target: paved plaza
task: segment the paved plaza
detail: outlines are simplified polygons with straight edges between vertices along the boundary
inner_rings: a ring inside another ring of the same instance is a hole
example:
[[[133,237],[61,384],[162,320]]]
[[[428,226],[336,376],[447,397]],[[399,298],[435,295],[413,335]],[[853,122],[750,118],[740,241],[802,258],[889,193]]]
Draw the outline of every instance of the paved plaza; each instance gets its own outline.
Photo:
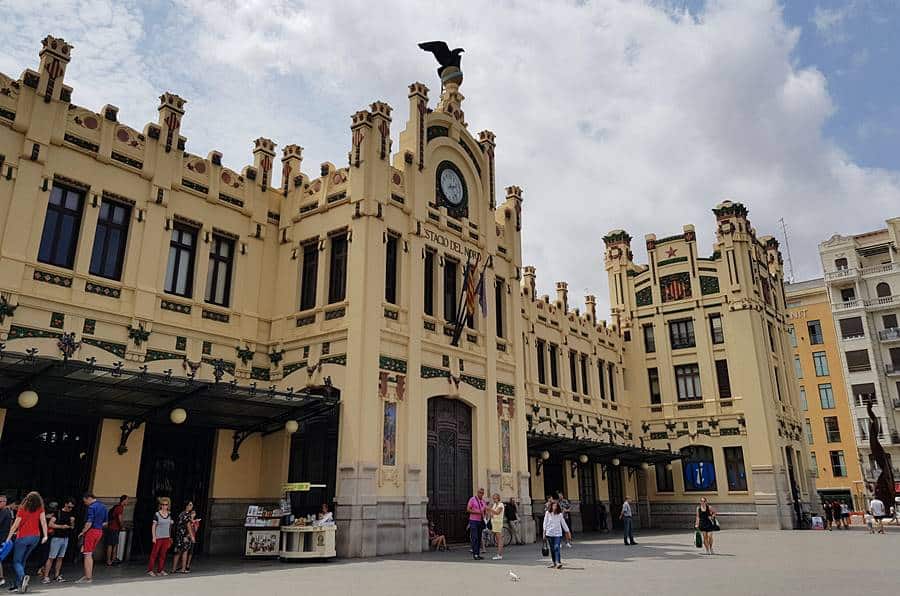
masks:
[[[719,534],[718,555],[706,556],[693,546],[692,532],[639,534],[639,546],[625,547],[615,535],[594,535],[563,551],[565,570],[549,570],[536,545],[509,547],[504,561],[472,561],[465,546],[449,552],[305,564],[279,563],[275,561],[201,561],[193,575],[162,578],[127,577],[140,571],[136,563],[113,571],[98,570],[98,580],[93,586],[34,586],[32,593],[69,595],[78,593],[143,595],[160,594],[246,595],[265,596],[307,594],[319,596],[481,595],[612,594],[623,596],[678,594],[697,596],[728,594],[800,595],[897,594],[899,574],[897,554],[900,550],[900,532],[892,528],[886,536],[873,536],[859,529],[847,532],[725,531]],[[513,583],[507,572],[511,570],[521,578]]]

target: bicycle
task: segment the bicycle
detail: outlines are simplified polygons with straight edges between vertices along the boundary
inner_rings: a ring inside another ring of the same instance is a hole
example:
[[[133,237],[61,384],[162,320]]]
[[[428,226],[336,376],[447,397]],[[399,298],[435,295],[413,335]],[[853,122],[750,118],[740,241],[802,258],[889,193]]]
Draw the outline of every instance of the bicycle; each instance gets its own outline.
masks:
[[[494,532],[486,527],[483,531],[482,538],[482,543],[484,547],[496,547],[497,545]],[[512,532],[505,521],[501,533],[504,546],[509,546],[512,542]]]

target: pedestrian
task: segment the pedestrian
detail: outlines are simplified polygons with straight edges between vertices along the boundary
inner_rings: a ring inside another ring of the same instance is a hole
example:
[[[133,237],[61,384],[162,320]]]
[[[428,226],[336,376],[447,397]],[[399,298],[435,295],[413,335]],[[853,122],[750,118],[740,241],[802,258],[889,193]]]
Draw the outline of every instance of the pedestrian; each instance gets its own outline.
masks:
[[[104,530],[106,550],[106,566],[110,567],[114,564],[121,563],[117,556],[120,534],[123,528],[124,511],[128,501],[128,495],[121,495],[117,504],[108,510],[108,523]]]
[[[107,521],[107,508],[98,501],[93,493],[88,492],[83,495],[83,503],[87,507],[84,525],[78,537],[83,540],[82,547],[84,574],[76,583],[92,583],[93,579],[94,560],[93,555],[103,535],[103,529]]]
[[[47,539],[36,546],[32,554],[32,563],[37,562],[37,575],[41,577],[45,577],[45,569],[50,553],[50,543],[54,535],[57,512],[59,508],[58,503],[51,502],[46,505],[45,514],[47,521],[47,531],[45,535]]]
[[[825,519],[825,527],[828,531],[832,531],[833,521],[833,510],[828,502],[823,502],[824,515]]]
[[[874,518],[871,513],[868,509],[865,513],[864,520],[870,534],[875,534],[874,523]]]
[[[623,521],[624,537],[624,541],[625,545],[636,545],[633,535],[633,513],[629,496],[625,496],[619,518]]]
[[[501,496],[497,493],[492,494],[492,502],[489,509],[490,515],[491,531],[493,532],[498,551],[496,555],[491,560],[503,560],[503,539],[502,534],[505,518],[505,505],[501,500]]]
[[[49,555],[44,570],[42,583],[46,584],[54,580],[59,583],[66,582],[61,573],[61,569],[68,547],[71,533],[75,526],[74,508],[75,504],[74,498],[70,498],[64,500],[63,506],[59,510],[52,525],[53,533],[50,543]]]
[[[869,508],[871,513],[874,518],[874,527],[880,535],[885,533],[883,524],[883,520],[886,516],[884,503],[875,495],[869,503]]]
[[[599,531],[604,532],[608,532],[607,519],[607,511],[606,506],[602,502],[598,502],[597,507],[599,522]]]
[[[562,569],[561,556],[561,541],[564,535],[569,540],[571,540],[570,530],[564,518],[560,505],[557,501],[552,501],[547,512],[545,512],[543,523],[543,533],[545,538],[549,544],[552,560],[551,568]]]
[[[443,551],[449,550],[446,541],[446,536],[443,534],[438,532],[433,522],[429,520],[429,540],[431,547],[436,550]]]
[[[467,510],[469,522],[469,529],[472,552],[474,560],[482,560],[481,553],[481,547],[484,515],[487,508],[484,498],[485,492],[483,488],[479,488],[474,496],[470,498],[467,504]]]
[[[567,524],[570,528],[572,527],[571,516],[571,503],[564,495],[563,491],[558,491],[557,495],[564,518]],[[572,548],[571,539],[571,529],[566,544],[568,548]]]
[[[153,544],[148,565],[147,574],[154,577],[158,575],[166,576],[165,565],[166,556],[172,542],[171,538],[173,521],[169,510],[172,501],[167,497],[162,497],[158,499],[159,508],[154,517],[151,529],[152,540]]]
[[[14,517],[12,510],[7,505],[7,496],[3,494],[0,494],[0,539],[5,538],[9,533]],[[0,562],[0,586],[4,586],[6,582],[4,576],[2,562]]]
[[[194,533],[195,537],[199,536],[199,530],[201,522],[201,519],[196,517],[196,509],[192,509],[191,514],[191,523]],[[186,567],[187,571],[191,571],[191,566],[193,554],[193,548],[187,553],[187,565]]]
[[[523,542],[520,533],[520,523],[518,519],[517,510],[518,506],[516,497],[512,497],[506,505],[504,510],[506,519],[509,525],[511,534],[512,541],[516,544],[522,544]]]
[[[842,521],[841,508],[840,504],[837,500],[833,500],[831,504],[832,512],[832,516],[834,520],[834,525],[840,530],[843,526]]]
[[[27,592],[30,578],[25,572],[25,563],[31,553],[39,543],[47,542],[48,529],[43,500],[38,492],[32,491],[26,496],[18,510],[15,518],[5,539],[10,541],[15,534],[16,538],[13,551],[13,566],[16,578],[9,591],[23,593]]]
[[[849,530],[850,512],[849,506],[846,501],[841,501],[840,506],[841,518],[841,522],[844,528],[845,529]]]
[[[713,545],[713,534],[718,528],[716,520],[716,512],[708,503],[707,497],[701,497],[699,506],[697,507],[695,519],[695,528],[699,530],[702,534],[706,554],[710,555],[714,554]]]
[[[184,510],[179,514],[175,524],[174,541],[174,553],[172,573],[188,573],[188,556],[193,550],[196,539],[191,514],[194,507],[192,502],[188,501],[185,505]],[[178,570],[179,562],[181,563],[181,567],[180,571]]]

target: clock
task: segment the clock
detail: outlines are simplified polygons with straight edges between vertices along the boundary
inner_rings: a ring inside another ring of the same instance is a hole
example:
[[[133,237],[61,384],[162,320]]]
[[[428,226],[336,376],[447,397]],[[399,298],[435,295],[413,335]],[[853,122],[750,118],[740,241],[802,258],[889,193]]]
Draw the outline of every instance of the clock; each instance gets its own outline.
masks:
[[[436,190],[440,205],[446,207],[449,215],[456,217],[467,217],[467,189],[463,175],[460,171],[452,162],[444,161],[439,164],[436,173]]]

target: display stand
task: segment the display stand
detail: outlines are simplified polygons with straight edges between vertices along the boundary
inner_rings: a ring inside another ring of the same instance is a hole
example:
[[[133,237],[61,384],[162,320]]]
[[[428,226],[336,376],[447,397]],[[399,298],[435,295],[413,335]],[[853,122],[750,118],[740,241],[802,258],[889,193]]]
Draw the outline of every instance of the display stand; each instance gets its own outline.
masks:
[[[250,505],[248,509],[245,521],[245,557],[275,557],[279,556],[280,534],[280,527],[282,523],[282,518],[291,513],[285,512],[283,505],[281,509],[266,510],[258,505]]]
[[[283,560],[311,559],[320,558],[331,558],[336,556],[335,544],[336,526],[332,518],[325,521],[303,518],[299,518],[291,523],[282,525],[280,529],[280,539],[279,558]],[[325,488],[325,485],[305,483],[289,483],[282,486],[285,495],[284,501],[290,503],[289,493],[294,492],[305,492],[313,488]]]

